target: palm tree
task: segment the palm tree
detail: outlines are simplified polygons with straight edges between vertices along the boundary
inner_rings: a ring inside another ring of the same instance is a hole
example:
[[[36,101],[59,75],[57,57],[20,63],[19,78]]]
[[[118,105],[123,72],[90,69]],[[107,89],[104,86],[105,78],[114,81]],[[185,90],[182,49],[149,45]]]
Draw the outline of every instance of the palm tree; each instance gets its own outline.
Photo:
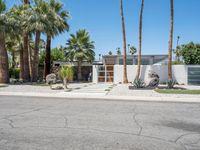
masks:
[[[75,35],[73,34],[70,35],[70,39],[67,41],[66,46],[67,44],[66,51],[66,55],[67,59],[71,60],[72,61],[77,61],[78,63],[78,80],[82,80],[81,65],[83,61],[93,62],[92,61],[94,60],[95,56],[94,47],[95,49],[94,42],[90,40],[90,38],[89,33],[85,30],[78,30]]]
[[[132,46],[131,46],[129,51],[131,55],[135,55],[137,51],[136,47]]]
[[[124,65],[124,69],[123,82],[124,84],[128,83],[127,72],[127,67],[126,62],[127,64],[126,48],[126,38],[125,25],[125,21],[123,11],[123,2],[124,1],[120,0],[120,11],[122,23],[122,29],[123,39],[123,43],[124,57],[124,61],[123,59]]]
[[[117,55],[121,55],[121,49],[119,48],[115,49],[117,50]]]
[[[16,44],[18,51],[19,49],[20,61],[20,78],[21,80],[27,80],[27,78],[25,79],[24,76],[25,73],[27,77],[28,72],[24,73],[24,62],[26,62],[26,60],[24,58],[24,54],[23,54],[25,50],[24,49],[25,45],[27,45],[23,43],[25,42],[26,44],[26,38],[25,40],[24,35],[27,33],[25,32],[24,32],[26,24],[27,24],[27,13],[28,9],[27,5],[22,5],[18,6],[14,6],[8,13],[9,16],[7,18],[12,21],[14,22],[14,27],[15,27],[12,32],[9,32],[9,36],[13,37],[11,38],[13,39],[17,39],[15,44]],[[27,53],[26,51],[25,53]],[[28,68],[27,66],[26,68]],[[22,14],[24,15],[21,15]]]
[[[108,55],[112,55],[112,51],[110,51],[109,50]]]
[[[6,21],[6,17],[4,13],[6,9],[6,6],[3,0],[0,0],[0,83],[8,83],[9,81],[8,64],[8,56],[7,51],[5,45],[5,36],[6,24],[5,19]]]
[[[143,20],[143,16],[144,4],[144,0],[142,0],[141,9],[140,14],[140,18],[139,33],[139,41],[138,56],[138,66],[137,70],[136,79],[139,79],[140,77],[141,63],[141,57],[142,43],[142,34]]]
[[[24,74],[23,72],[23,77],[25,81],[29,81],[30,79],[30,75],[29,60],[28,45],[29,38],[29,34],[26,30],[23,35],[23,61],[24,69],[23,67]],[[24,9],[25,12],[29,4],[29,0],[23,0],[24,7],[25,11]],[[23,13],[23,18],[25,18],[26,13]]]
[[[169,45],[168,56],[169,54],[168,63],[168,80],[172,80],[172,53],[173,41],[173,37],[174,23],[174,0],[170,0],[170,34]]]
[[[45,65],[45,73],[44,77],[46,77],[50,72],[50,68],[51,64],[50,59],[51,61],[51,38],[62,32],[67,31],[69,30],[69,26],[67,20],[69,17],[69,13],[67,11],[63,10],[63,4],[60,3],[55,0],[50,0],[49,4],[48,2],[49,16],[49,20],[50,20],[45,32],[47,33],[46,48]]]
[[[33,65],[34,63],[32,70],[32,81],[35,82],[38,80],[38,75],[39,57],[39,48],[41,33],[45,31],[45,26],[47,26],[49,22],[47,14],[48,8],[45,2],[41,0],[35,0],[35,4],[31,9],[31,14],[28,21],[29,23],[27,27],[31,32],[35,33],[35,42],[33,58]]]

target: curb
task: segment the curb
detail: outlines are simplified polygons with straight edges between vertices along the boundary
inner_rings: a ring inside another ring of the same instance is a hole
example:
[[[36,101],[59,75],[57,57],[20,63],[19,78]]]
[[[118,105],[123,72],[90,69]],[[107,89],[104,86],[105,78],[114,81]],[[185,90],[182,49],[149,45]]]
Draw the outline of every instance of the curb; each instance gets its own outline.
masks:
[[[60,98],[70,100],[91,100],[95,101],[95,100],[114,101],[119,101],[124,102],[122,101],[135,102],[154,102],[173,103],[200,103],[200,98],[183,98],[185,99],[178,97],[174,98],[174,97],[153,97],[129,96],[118,96],[104,95],[96,93],[89,94],[81,93],[75,93],[77,94],[70,93],[66,93],[64,92],[55,94],[49,93],[34,93],[28,92],[30,93],[12,92],[0,92],[0,96],[17,96],[28,97],[32,97],[51,98]]]

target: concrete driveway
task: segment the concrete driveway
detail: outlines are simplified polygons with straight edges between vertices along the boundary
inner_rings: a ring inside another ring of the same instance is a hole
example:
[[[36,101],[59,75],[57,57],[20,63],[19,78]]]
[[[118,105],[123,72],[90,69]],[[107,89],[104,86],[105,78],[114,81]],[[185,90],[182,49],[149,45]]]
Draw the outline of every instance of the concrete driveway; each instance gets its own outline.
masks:
[[[93,100],[74,100],[46,98],[16,97],[0,96],[0,150],[200,150],[200,104],[191,103],[168,103],[146,102],[115,101]]]

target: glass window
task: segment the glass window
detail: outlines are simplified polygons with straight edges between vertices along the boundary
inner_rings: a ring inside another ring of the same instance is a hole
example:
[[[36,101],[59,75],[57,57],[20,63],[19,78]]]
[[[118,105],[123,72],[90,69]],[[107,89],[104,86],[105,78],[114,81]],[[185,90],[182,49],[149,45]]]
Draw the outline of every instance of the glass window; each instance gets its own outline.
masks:
[[[133,65],[133,59],[127,59],[126,63],[128,64],[126,65]],[[119,59],[119,65],[123,65],[123,59]]]

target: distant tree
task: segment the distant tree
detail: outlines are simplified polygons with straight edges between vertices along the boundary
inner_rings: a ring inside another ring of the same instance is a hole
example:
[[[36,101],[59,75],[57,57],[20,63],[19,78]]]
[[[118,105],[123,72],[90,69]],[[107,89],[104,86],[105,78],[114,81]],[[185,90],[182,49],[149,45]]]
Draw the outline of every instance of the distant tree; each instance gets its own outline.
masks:
[[[112,55],[112,51],[109,51],[108,54],[111,55]]]
[[[121,49],[119,48],[117,48],[117,55],[121,55]]]
[[[176,63],[180,63],[181,61],[180,57],[181,59],[181,47],[179,46],[177,46],[176,49],[173,49],[173,53],[175,54],[176,58]]]
[[[54,61],[64,61],[65,59],[64,50],[61,48],[53,48],[51,51],[51,61],[50,61],[52,65],[53,60]],[[44,48],[40,50],[40,58],[39,62],[41,62],[38,64],[43,65],[44,65],[45,59],[45,49]]]
[[[181,58],[180,48],[179,44],[180,36],[177,36],[177,42],[176,49],[173,49],[173,53],[175,54],[176,58],[176,63],[180,63],[180,56]]]
[[[132,46],[131,46],[129,50],[129,51],[131,55],[135,55],[137,52],[137,51],[136,47]]]
[[[180,52],[183,58],[184,63],[188,65],[195,65],[193,64],[197,65],[196,64],[200,65],[200,44],[196,44],[192,42],[191,43],[184,45],[183,44],[180,48]]]

